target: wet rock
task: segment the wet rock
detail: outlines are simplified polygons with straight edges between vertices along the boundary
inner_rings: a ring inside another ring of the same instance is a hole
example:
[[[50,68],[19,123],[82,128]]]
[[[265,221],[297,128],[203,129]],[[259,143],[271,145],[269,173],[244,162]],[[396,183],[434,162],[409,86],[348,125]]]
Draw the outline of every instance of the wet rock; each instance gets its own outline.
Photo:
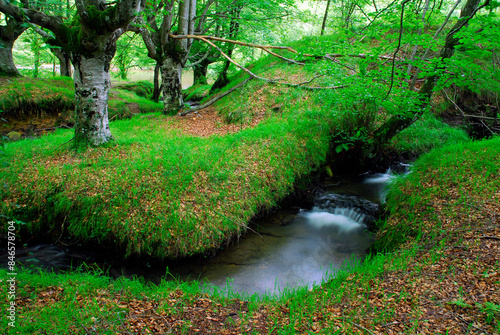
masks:
[[[296,215],[289,215],[282,219],[280,225],[283,226],[287,226],[291,224],[296,218]]]
[[[10,139],[8,140],[14,141],[18,141],[21,137],[21,133],[14,131],[12,131],[8,133],[7,136]]]
[[[320,211],[329,212],[333,213],[336,209],[341,208],[352,209],[361,214],[366,216],[364,224],[370,225],[374,222],[379,215],[379,205],[364,199],[354,196],[335,194],[327,194],[320,197],[316,198],[314,204],[315,210]]]

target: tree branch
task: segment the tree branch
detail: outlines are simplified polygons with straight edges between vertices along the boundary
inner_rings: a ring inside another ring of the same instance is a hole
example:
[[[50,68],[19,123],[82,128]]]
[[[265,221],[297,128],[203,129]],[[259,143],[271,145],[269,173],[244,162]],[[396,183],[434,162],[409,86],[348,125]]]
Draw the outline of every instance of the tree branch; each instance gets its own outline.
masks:
[[[188,39],[193,38],[193,39],[217,41],[221,42],[230,43],[243,46],[258,48],[270,53],[268,49],[288,50],[293,53],[298,54],[299,52],[291,47],[283,46],[262,45],[251,43],[247,43],[239,41],[212,36],[206,35],[177,35],[169,34],[170,37],[176,39]],[[303,56],[310,57],[319,57],[311,54],[303,54]],[[296,61],[283,57],[282,59],[295,63],[297,63]]]
[[[411,0],[404,0],[402,4],[400,19],[400,29],[399,34],[398,45],[395,51],[393,56],[392,69],[390,86],[388,91],[384,99],[385,101],[389,95],[392,90],[394,82],[395,62],[395,58],[400,49],[403,30],[403,23],[404,9],[405,5]]]
[[[21,8],[12,4],[5,0],[0,0],[0,12],[2,12],[13,17],[16,20],[20,22],[24,22],[27,20],[31,23],[35,24],[41,27],[51,30],[54,34],[59,35],[61,30],[61,28],[64,24],[61,18],[57,16],[48,15],[43,12],[28,8]]]

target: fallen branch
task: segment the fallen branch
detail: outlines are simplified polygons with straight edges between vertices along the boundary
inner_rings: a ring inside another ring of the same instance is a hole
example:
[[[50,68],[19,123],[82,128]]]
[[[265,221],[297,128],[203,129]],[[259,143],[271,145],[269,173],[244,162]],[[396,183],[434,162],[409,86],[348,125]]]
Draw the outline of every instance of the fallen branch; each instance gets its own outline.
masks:
[[[221,54],[221,55],[225,57],[228,61],[247,73],[252,77],[258,79],[270,82],[275,82],[277,81],[261,77],[255,74],[245,67],[241,65],[235,61],[225,53],[216,45],[207,39],[206,39],[202,37],[198,36],[198,40],[199,39],[209,44],[218,50]],[[187,36],[191,36],[192,35],[185,35]],[[194,35],[193,36],[197,36],[195,35]]]
[[[348,65],[344,64],[341,63],[338,59],[331,57],[328,54],[324,56],[324,58],[332,61],[337,64],[341,66],[343,66],[349,69],[350,70],[355,72],[356,71],[355,68],[352,67]]]
[[[498,119],[493,117],[488,117],[484,116],[476,115],[465,114],[465,113],[448,95],[445,89],[443,91],[446,97],[461,113],[463,117],[468,118],[475,118],[488,120],[492,120],[494,121]]]
[[[373,332],[366,328],[358,324],[348,320],[344,320],[347,322],[362,330],[363,330],[372,335],[376,335]]]
[[[477,238],[482,239],[489,239],[500,240],[500,237],[494,236],[480,236]]]
[[[205,103],[195,108],[190,109],[182,110],[177,114],[180,116],[184,116],[190,113],[192,113],[200,110],[206,108],[222,98],[231,93],[235,90],[242,86],[252,79],[254,78],[252,77],[248,78],[239,84],[235,86],[227,91],[220,94],[214,97]]]
[[[335,54],[327,54],[323,57],[331,60],[331,58],[338,58],[345,57],[360,58],[365,59],[369,57],[373,57],[373,55],[361,54],[346,54],[348,55],[333,53]],[[396,56],[376,56],[376,58],[387,60],[395,60],[402,61],[405,59],[399,58],[394,57]]]

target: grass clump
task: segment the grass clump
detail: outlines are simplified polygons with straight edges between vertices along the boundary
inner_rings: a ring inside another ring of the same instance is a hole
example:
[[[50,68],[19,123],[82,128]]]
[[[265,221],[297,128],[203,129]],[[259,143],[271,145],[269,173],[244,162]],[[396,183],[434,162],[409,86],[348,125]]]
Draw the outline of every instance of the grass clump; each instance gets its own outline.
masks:
[[[110,98],[108,103],[109,119],[112,120],[116,119],[117,120],[129,118],[137,114],[144,114],[157,112],[162,110],[163,107],[161,103],[154,102],[127,90],[116,89],[110,92]]]
[[[53,109],[54,113],[66,111],[73,108],[74,104],[74,91],[72,79],[67,77],[59,77],[61,78],[47,79],[13,78],[0,78],[0,108],[6,115],[13,114],[24,115],[35,114],[44,111],[50,113]]]
[[[449,126],[429,112],[423,115],[419,120],[392,139],[391,144],[395,151],[403,155],[407,155],[410,157],[417,157],[424,153],[431,151],[432,149],[442,147],[446,145],[470,141],[466,132],[462,129]]]
[[[138,96],[143,98],[150,99],[152,96],[154,88],[154,84],[152,82],[145,80],[140,81],[121,84],[117,85],[117,89],[129,91],[134,93]]]
[[[466,204],[474,205],[477,198],[496,198],[500,186],[498,158],[500,153],[500,136],[488,141],[463,142],[434,150],[420,157],[415,164],[413,172],[398,182],[392,189],[388,204],[388,210],[391,214],[391,218],[383,224],[379,233],[379,238],[373,249],[379,251],[392,250],[414,238],[429,238],[442,231],[445,224],[437,213],[436,208],[441,203],[445,208],[466,210]],[[427,224],[434,221],[440,222],[441,227],[432,227]],[[446,211],[448,215],[459,217],[459,212],[451,214]]]
[[[3,116],[11,120],[26,119],[48,115],[59,115],[65,119],[72,118],[74,107],[74,87],[73,80],[67,76],[49,79],[19,78],[0,78],[0,108],[3,112]],[[111,92],[109,102],[109,119],[115,119],[130,118],[132,115],[140,113],[149,113],[160,111],[162,107],[161,103],[156,103],[127,90],[113,89]],[[149,87],[141,82],[140,87]],[[4,124],[4,127],[9,126]]]

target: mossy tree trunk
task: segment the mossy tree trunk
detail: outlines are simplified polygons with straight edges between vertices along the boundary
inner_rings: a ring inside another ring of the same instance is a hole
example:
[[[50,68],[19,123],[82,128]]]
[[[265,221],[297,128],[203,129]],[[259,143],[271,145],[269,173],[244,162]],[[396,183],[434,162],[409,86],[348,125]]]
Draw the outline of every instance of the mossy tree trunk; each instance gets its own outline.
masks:
[[[109,71],[110,67],[110,62],[114,53],[107,50],[104,50],[96,54],[90,55],[82,55],[76,54],[73,58],[73,62],[75,69],[74,77],[75,91],[75,141],[77,145],[81,143],[88,143],[95,146],[101,145],[113,139],[109,128],[108,113],[108,102],[111,83]]]
[[[12,52],[14,43],[21,34],[27,29],[27,25],[23,25],[21,21],[17,21],[12,18],[6,18],[5,25],[0,26],[0,76],[21,76],[15,65],[13,60],[13,56]]]
[[[162,88],[164,109],[164,113],[168,115],[176,112],[184,106],[182,91],[182,84],[181,80],[182,70],[182,65],[180,61],[176,59],[173,57],[166,57],[161,66]]]
[[[67,52],[61,49],[51,49],[51,52],[58,58],[60,66],[60,75],[62,76],[71,77],[72,75],[72,70],[70,56]]]
[[[169,37],[173,23],[178,17],[177,34],[183,35],[194,34],[196,14],[196,0],[181,0],[178,3],[177,14],[174,6],[177,2],[173,1],[166,1],[163,6],[153,6],[151,14],[145,19],[139,18],[128,29],[137,33],[140,33],[148,50],[148,56],[157,62],[155,73],[159,70],[161,73],[161,89],[158,86],[153,98],[158,98],[161,90],[165,114],[171,114],[178,111],[183,107],[182,86],[181,82],[182,70],[186,62],[192,43],[192,39],[176,40]],[[156,18],[161,12],[166,13],[162,18],[160,26],[157,25]],[[146,21],[150,29],[144,29]]]

